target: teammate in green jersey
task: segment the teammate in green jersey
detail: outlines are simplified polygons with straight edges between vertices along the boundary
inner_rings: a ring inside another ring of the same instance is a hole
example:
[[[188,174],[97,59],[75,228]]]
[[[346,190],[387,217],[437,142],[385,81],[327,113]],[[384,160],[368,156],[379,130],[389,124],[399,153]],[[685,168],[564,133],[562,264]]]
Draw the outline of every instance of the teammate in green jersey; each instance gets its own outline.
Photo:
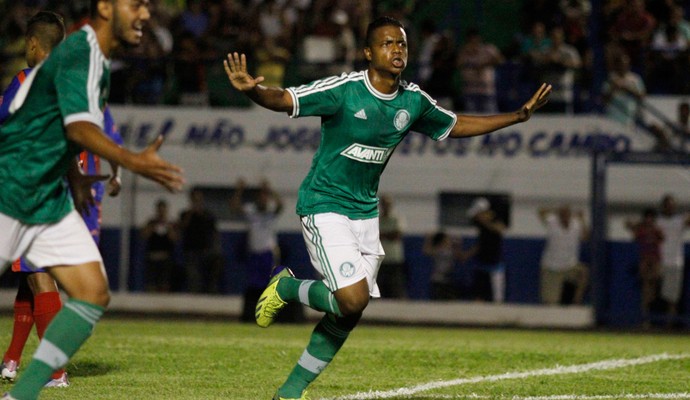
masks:
[[[312,263],[324,280],[297,280],[287,267],[274,267],[271,281],[259,300],[256,310],[257,324],[268,327],[287,302],[298,301],[312,308],[326,313],[313,332],[309,344],[286,381],[277,391],[274,400],[304,399],[307,387],[331,361],[357,323],[371,297],[379,297],[376,275],[384,253],[380,244],[377,204],[377,192],[380,177],[394,149],[410,131],[422,133],[436,140],[482,135],[529,119],[533,112],[545,104],[551,92],[551,85],[544,85],[516,112],[485,116],[459,115],[444,109],[416,85],[401,80],[401,75],[407,64],[408,53],[406,32],[400,21],[383,16],[369,24],[364,54],[369,63],[367,70],[319,80],[306,85],[286,89],[262,86],[263,77],[253,77],[247,71],[247,63],[245,54],[231,53],[224,62],[225,70],[232,85],[256,103],[271,110],[286,112],[292,117],[317,116],[321,118],[321,142],[309,172],[299,190],[297,212],[301,219],[303,232]]]
[[[141,41],[143,24],[150,18],[148,0],[91,0],[91,22],[56,46],[46,60],[35,66],[10,104],[10,116],[0,128],[0,181],[4,183],[0,196],[0,273],[13,260],[23,256],[31,266],[46,269],[70,297],[49,325],[30,363],[10,392],[3,399],[35,400],[53,371],[63,367],[90,335],[110,299],[107,279],[100,253],[83,220],[74,208],[74,203],[82,206],[92,200],[91,187],[94,180],[106,177],[84,177],[78,165],[77,154],[85,149],[134,172],[157,182],[172,191],[181,189],[183,182],[180,169],[160,158],[156,152],[162,143],[161,137],[142,152],[135,153],[118,146],[103,133],[103,109],[108,95],[111,51],[119,45],[137,45]],[[72,189],[72,198],[67,188],[66,177]]]

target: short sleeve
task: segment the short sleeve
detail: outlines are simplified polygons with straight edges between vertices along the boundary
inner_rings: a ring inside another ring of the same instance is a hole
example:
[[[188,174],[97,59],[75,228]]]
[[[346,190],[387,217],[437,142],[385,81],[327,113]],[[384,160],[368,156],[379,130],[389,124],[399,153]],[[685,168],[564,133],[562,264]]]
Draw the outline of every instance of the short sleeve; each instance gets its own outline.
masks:
[[[303,116],[326,116],[335,114],[341,107],[347,87],[347,74],[341,75],[319,80],[297,87],[292,87],[287,89],[293,100],[293,110],[290,117],[295,118]]]
[[[438,105],[436,101],[423,91],[420,90],[421,97],[420,106],[420,116],[412,125],[410,130],[421,133],[437,141],[443,140],[448,137],[457,120],[456,114]]]
[[[73,50],[73,54],[66,56],[66,52],[60,52],[57,61],[57,72],[55,78],[55,83],[58,96],[58,103],[65,125],[79,121],[91,122],[103,129],[104,125],[102,112],[100,107],[101,87],[101,81],[103,73],[103,65],[99,65],[98,58],[88,46],[84,45]]]

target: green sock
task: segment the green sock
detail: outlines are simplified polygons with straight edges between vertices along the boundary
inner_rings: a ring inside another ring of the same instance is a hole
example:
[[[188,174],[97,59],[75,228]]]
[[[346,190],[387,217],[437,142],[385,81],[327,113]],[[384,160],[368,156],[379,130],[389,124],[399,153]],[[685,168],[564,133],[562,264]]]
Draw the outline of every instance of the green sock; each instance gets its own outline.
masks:
[[[21,374],[20,378],[10,392],[11,396],[23,400],[36,400],[43,386],[50,380],[52,372],[64,366],[91,334],[94,326],[105,310],[103,307],[78,300],[70,299],[64,305],[62,309],[54,318],[46,330],[43,338],[26,370]]]
[[[297,301],[315,310],[329,313],[341,317],[343,316],[339,308],[337,301],[332,293],[322,281],[308,280],[301,280],[291,277],[281,278],[277,286],[277,290],[280,297],[286,302]]]
[[[300,398],[303,392],[311,382],[313,382],[318,376],[327,366],[345,342],[351,330],[342,326],[338,319],[331,315],[326,314],[315,328],[313,332],[309,343],[299,360],[284,384],[278,390],[278,396],[286,398]]]

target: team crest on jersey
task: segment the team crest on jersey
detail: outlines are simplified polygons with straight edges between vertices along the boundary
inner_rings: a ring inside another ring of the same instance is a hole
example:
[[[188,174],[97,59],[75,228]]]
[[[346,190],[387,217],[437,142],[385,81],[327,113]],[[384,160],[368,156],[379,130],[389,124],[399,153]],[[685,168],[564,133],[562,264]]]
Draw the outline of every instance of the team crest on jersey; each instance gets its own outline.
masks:
[[[350,262],[344,262],[340,267],[340,275],[346,278],[350,277],[354,275],[355,269],[354,265]]]
[[[399,130],[403,130],[409,123],[411,118],[409,112],[406,110],[399,110],[396,114],[393,122],[395,127]]]
[[[383,164],[385,163],[392,152],[394,148],[385,148],[363,145],[355,142],[339,154],[357,161],[366,163]]]

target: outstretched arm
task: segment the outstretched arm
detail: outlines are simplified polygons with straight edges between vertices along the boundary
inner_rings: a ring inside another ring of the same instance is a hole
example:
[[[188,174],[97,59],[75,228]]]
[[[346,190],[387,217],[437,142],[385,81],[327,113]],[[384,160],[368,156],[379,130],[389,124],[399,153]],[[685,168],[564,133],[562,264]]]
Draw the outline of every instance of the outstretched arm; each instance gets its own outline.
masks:
[[[291,113],[293,109],[293,101],[291,96],[285,89],[277,87],[267,87],[259,84],[264,81],[264,77],[260,76],[256,78],[252,77],[247,71],[247,64],[245,54],[239,54],[237,52],[228,54],[227,58],[224,62],[224,68],[232,86],[236,89],[246,94],[252,101],[261,106],[274,111],[279,111]]]
[[[552,87],[544,83],[526,103],[516,112],[484,116],[475,116],[458,114],[456,123],[451,132],[449,137],[458,138],[476,136],[486,134],[508,126],[527,121],[535,111],[544,105],[548,100]]]
[[[182,170],[178,167],[165,161],[158,156],[157,152],[164,139],[160,136],[142,152],[135,153],[117,145],[103,133],[99,127],[89,122],[83,121],[78,121],[66,125],[67,138],[87,150],[106,159],[160,184],[170,191],[177,191],[181,189],[184,182],[182,175]]]

